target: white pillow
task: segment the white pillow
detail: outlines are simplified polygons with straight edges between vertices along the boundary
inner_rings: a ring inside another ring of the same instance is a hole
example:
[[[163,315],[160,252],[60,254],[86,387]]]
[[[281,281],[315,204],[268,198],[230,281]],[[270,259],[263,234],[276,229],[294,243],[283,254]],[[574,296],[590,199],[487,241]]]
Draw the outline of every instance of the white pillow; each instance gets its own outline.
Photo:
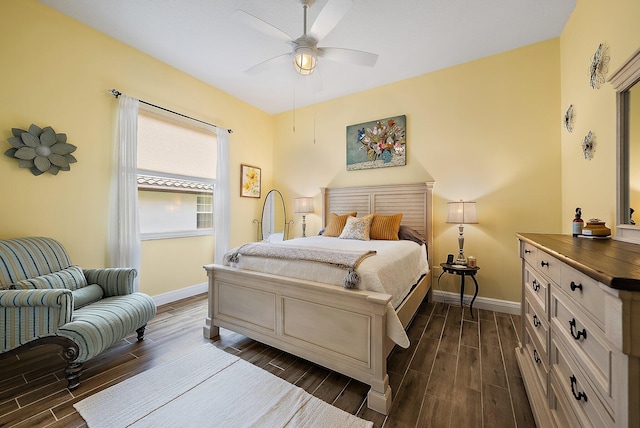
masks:
[[[342,232],[339,237],[341,239],[370,240],[370,228],[373,217],[373,214],[363,217],[348,217],[345,225]]]

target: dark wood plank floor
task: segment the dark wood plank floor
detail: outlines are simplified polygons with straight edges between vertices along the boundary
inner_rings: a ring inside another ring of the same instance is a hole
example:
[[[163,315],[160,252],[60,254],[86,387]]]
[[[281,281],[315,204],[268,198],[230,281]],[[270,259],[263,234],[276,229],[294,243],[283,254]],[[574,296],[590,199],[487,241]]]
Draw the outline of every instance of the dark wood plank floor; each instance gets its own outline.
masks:
[[[471,319],[468,308],[438,303],[423,303],[408,330],[412,345],[406,350],[397,347],[388,359],[388,369],[395,402],[388,417],[367,409],[365,399],[369,386],[226,330],[222,330],[216,346],[240,357],[300,387],[329,403],[346,411],[372,421],[376,427],[535,427],[533,418],[517,365],[514,352],[518,339],[516,327],[520,317],[475,309],[475,319]],[[81,387],[72,393],[67,390],[63,372],[65,365],[57,347],[48,345],[6,354],[0,359],[0,427],[81,427],[86,425],[73,407],[74,403],[136,374],[182,355],[209,341],[201,335],[206,313],[206,297],[202,295],[160,307],[157,316],[149,324],[144,342],[137,343],[132,335],[86,364]]]

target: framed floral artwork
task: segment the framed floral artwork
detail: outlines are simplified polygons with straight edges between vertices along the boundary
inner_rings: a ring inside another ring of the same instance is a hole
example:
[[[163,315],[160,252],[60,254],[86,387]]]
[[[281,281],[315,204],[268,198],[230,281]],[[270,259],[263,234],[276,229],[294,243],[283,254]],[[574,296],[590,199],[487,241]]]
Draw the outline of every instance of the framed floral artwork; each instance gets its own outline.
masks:
[[[346,156],[347,170],[357,170],[406,165],[406,116],[402,115],[359,124],[347,126],[346,131]]]
[[[241,187],[240,196],[242,197],[261,198],[261,169],[250,165],[241,164]]]

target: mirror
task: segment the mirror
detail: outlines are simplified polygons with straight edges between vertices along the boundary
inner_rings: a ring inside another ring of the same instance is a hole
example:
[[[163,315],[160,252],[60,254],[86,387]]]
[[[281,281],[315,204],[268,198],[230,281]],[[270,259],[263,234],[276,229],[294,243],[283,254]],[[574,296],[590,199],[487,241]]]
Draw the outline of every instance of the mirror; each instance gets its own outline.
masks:
[[[617,164],[618,170],[617,187],[618,193],[616,239],[632,242],[640,243],[640,190],[640,49],[610,77],[610,81],[616,91],[617,109],[617,129],[618,149]]]
[[[627,131],[628,147],[628,165],[627,165],[629,177],[629,209],[623,208],[623,215],[625,213],[624,224],[640,225],[640,83],[636,82],[632,87],[628,89],[626,95],[628,103]],[[631,214],[637,210],[635,217]]]
[[[286,240],[288,233],[288,224],[286,220],[286,211],[284,199],[281,193],[277,189],[272,189],[267,194],[263,206],[260,224],[261,228],[260,235],[262,241],[276,242]]]

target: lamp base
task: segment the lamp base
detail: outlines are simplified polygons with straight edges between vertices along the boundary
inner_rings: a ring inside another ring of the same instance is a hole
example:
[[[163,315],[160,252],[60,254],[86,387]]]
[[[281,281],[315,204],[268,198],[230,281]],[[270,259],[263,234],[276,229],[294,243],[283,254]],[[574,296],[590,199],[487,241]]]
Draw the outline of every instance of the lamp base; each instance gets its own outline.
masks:
[[[466,266],[467,264],[467,260],[465,256],[464,257],[463,247],[464,245],[463,224],[459,225],[459,235],[458,239],[459,247],[459,251],[456,260],[455,259],[455,264]]]
[[[302,215],[302,236],[303,238],[306,237],[306,228],[305,215]]]
[[[459,256],[454,260],[454,264],[459,265],[466,266],[467,264],[467,260],[462,253],[457,255]]]

